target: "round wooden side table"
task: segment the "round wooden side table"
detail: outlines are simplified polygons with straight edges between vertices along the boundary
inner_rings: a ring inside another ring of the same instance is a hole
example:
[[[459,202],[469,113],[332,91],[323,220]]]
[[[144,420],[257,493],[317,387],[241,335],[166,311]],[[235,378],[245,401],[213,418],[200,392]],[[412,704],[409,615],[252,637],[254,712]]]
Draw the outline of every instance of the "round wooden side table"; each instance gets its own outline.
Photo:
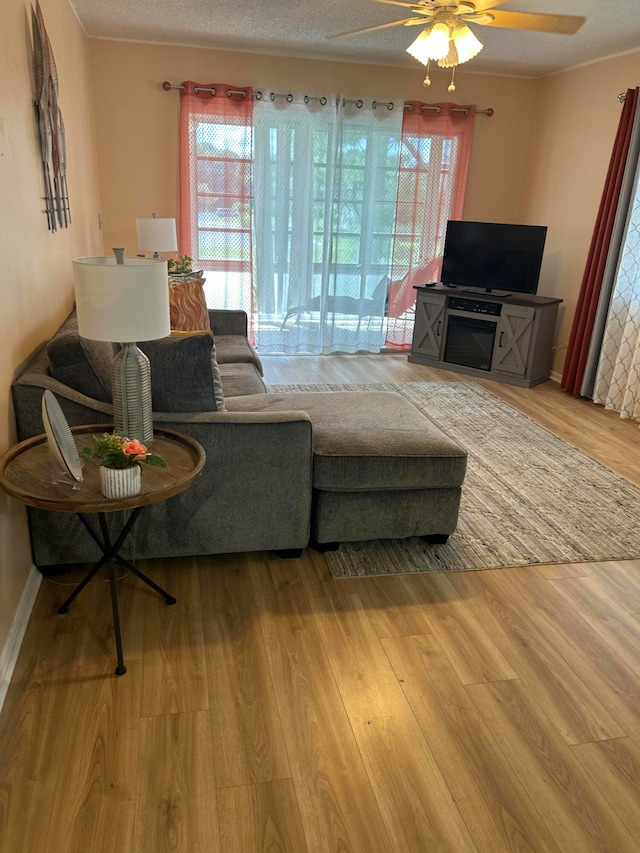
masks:
[[[17,444],[0,457],[0,487],[11,496],[32,507],[53,512],[75,512],[103,554],[57,611],[62,614],[68,611],[69,606],[104,564],[108,566],[117,656],[116,675],[125,674],[115,576],[115,563],[119,564],[163,596],[167,604],[176,604],[176,599],[152,581],[119,553],[123,544],[145,506],[172,497],[187,489],[200,476],[206,460],[205,452],[201,445],[190,437],[169,429],[155,428],[154,432],[153,451],[167,461],[168,469],[143,464],[141,492],[137,495],[120,499],[106,499],[101,492],[98,464],[86,459],[83,469],[83,481],[74,488],[72,482],[52,482],[49,448],[46,435],[42,434]],[[110,423],[75,427],[71,430],[79,451],[91,443],[93,435],[114,430]],[[131,513],[114,542],[110,538],[104,514],[130,508]],[[88,517],[97,513],[99,532]]]

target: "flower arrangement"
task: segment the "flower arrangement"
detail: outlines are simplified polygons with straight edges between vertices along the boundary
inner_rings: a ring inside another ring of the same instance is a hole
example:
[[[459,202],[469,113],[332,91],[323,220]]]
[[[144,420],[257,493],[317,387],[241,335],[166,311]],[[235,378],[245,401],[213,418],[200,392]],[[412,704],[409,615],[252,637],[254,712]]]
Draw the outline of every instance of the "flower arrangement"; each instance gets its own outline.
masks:
[[[136,439],[130,439],[116,433],[104,433],[100,435],[93,435],[93,446],[82,448],[81,455],[98,461],[99,466],[122,469],[138,465],[142,462],[164,468],[168,467],[165,461],[159,456],[147,450],[146,446]]]

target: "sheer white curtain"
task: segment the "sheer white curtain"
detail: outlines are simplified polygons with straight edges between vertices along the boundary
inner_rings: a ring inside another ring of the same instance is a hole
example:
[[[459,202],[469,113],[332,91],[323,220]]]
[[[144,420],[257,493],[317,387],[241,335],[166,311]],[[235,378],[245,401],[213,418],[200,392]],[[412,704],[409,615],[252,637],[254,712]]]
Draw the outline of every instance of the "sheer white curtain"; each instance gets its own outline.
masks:
[[[634,193],[627,220],[625,235],[604,335],[593,395],[594,402],[603,404],[607,409],[619,412],[621,417],[640,420],[640,162],[636,168]]]
[[[394,228],[403,103],[304,95],[300,93],[281,95],[264,89],[254,106],[254,181],[255,275],[254,311],[256,347],[263,352],[308,353],[379,351],[385,340],[385,307]]]

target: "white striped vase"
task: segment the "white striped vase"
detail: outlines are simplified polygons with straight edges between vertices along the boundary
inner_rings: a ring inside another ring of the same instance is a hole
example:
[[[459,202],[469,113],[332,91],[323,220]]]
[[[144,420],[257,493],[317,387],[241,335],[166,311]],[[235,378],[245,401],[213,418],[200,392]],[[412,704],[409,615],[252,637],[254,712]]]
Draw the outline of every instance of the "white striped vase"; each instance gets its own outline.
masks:
[[[119,469],[102,466],[100,468],[101,491],[106,498],[115,499],[130,497],[138,494],[141,489],[141,466],[136,464],[128,467]]]

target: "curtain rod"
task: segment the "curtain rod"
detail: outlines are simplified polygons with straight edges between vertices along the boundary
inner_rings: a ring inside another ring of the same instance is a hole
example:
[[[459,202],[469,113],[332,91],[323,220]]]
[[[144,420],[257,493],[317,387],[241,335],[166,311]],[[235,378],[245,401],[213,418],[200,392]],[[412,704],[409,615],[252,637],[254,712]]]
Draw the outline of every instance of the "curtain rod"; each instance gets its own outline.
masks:
[[[432,105],[422,104],[420,108],[421,112],[432,110],[439,114],[442,112],[442,108],[437,105]],[[465,115],[469,115],[471,111],[470,108],[460,107],[451,107],[451,113],[462,113]],[[490,117],[494,114],[494,108],[487,108],[485,109],[477,109],[474,114],[481,114]],[[410,104],[405,104],[404,108],[410,111],[413,111],[413,104],[409,103]]]
[[[164,91],[175,90],[184,91],[185,87],[180,84],[175,84],[165,81],[161,84]],[[290,93],[280,93],[270,92],[270,100],[273,101],[277,98],[285,98],[290,104],[294,96]],[[304,99],[306,104],[311,100],[316,100],[325,106],[327,102],[326,96],[314,96],[305,94]],[[194,87],[194,93],[205,92],[215,95],[216,91],[215,87]],[[378,106],[385,106],[391,111],[394,107],[393,102],[378,102],[374,100],[371,104],[375,110]],[[442,107],[435,105],[421,105],[421,111],[433,110],[440,114]],[[354,104],[360,109],[363,105],[362,99],[343,99],[343,105],[349,103]],[[227,96],[236,94],[246,97],[246,91],[241,89],[227,89]],[[491,117],[494,113],[493,108],[475,110],[476,114],[485,115]],[[470,109],[461,107],[451,107],[451,113],[460,112],[466,115],[470,114]],[[261,100],[263,96],[261,91],[257,91],[253,94],[257,100]],[[410,111],[414,110],[412,104],[405,104],[404,108]]]

